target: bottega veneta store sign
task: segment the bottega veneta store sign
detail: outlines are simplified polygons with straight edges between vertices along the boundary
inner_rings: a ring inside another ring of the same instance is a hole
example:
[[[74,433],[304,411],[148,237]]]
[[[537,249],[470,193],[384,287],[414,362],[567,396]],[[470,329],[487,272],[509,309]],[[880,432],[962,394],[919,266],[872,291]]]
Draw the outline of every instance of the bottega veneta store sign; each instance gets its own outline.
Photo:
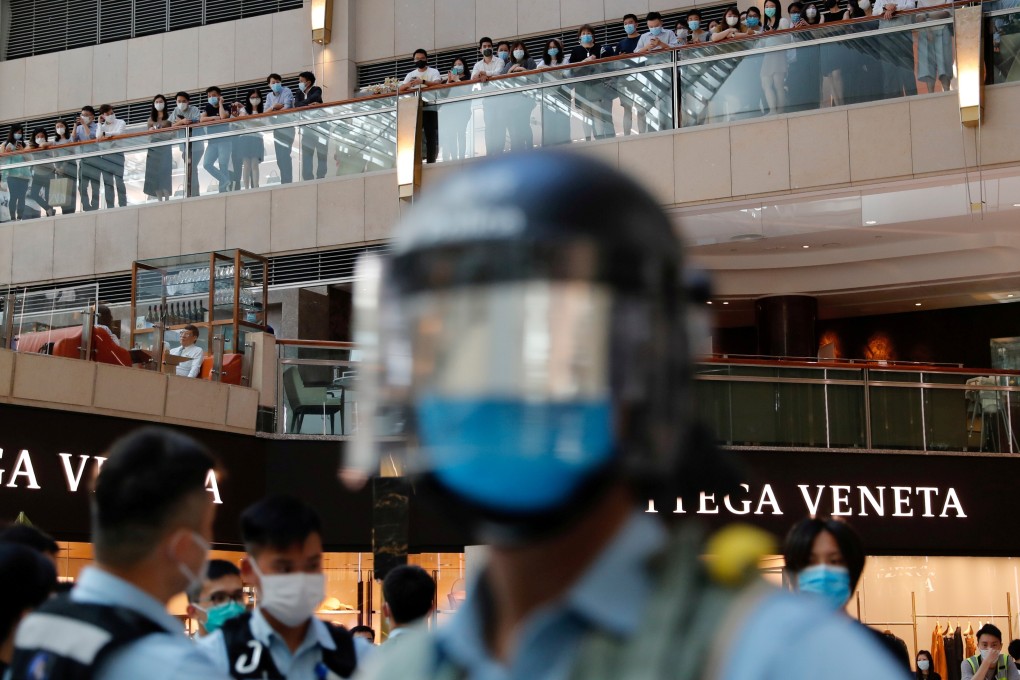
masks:
[[[918,486],[864,486],[808,484],[796,484],[800,494],[795,507],[782,507],[773,485],[768,483],[755,487],[745,483],[740,485],[743,493],[726,495],[719,499],[716,494],[700,492],[694,504],[686,503],[684,498],[678,497],[671,513],[681,515],[691,513],[702,515],[729,514],[735,516],[758,515],[778,516],[790,513],[793,517],[827,515],[838,517],[865,517],[966,519],[967,515],[959,495],[954,487]],[[647,513],[660,513],[654,501],[649,501]]]
[[[0,447],[0,489],[23,489],[37,491],[43,490],[31,453],[28,449],[22,449],[14,455]],[[62,480],[68,493],[78,493],[87,474],[94,476],[98,474],[107,457],[61,452],[55,455],[61,460]],[[215,472],[210,470],[206,479],[206,490],[212,495],[214,504],[223,504]],[[9,468],[8,461],[14,461]]]

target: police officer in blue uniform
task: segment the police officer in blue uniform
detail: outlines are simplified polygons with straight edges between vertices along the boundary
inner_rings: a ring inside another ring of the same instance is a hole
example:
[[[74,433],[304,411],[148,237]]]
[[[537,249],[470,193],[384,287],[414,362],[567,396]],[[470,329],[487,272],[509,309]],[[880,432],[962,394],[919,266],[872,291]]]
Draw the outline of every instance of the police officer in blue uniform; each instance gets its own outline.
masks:
[[[367,664],[365,678],[410,680],[665,679],[738,678],[756,680],[899,678],[898,670],[864,633],[812,601],[768,588],[757,576],[757,556],[768,547],[756,530],[732,528],[706,538],[695,526],[681,524],[673,533],[645,509],[648,500],[713,482],[714,454],[692,424],[687,298],[680,242],[656,199],[613,168],[574,154],[537,152],[480,163],[425,192],[396,231],[390,256],[362,261],[355,295],[357,339],[363,346],[359,434],[351,461],[366,476],[379,471],[382,456],[435,494],[460,522],[473,521],[474,539],[492,546],[487,562],[452,621],[432,635],[411,632]]]
[[[246,509],[241,518],[242,537],[247,553],[241,567],[243,582],[255,585],[256,593],[256,610],[231,619],[197,644],[213,658],[219,671],[238,679],[281,680],[321,680],[351,677],[357,663],[355,641],[347,630],[316,618],[313,613],[326,597],[321,524],[317,513],[299,500],[286,496],[271,496]]]
[[[227,679],[185,635],[181,623],[166,611],[168,600],[200,582],[209,549],[215,508],[204,484],[215,461],[192,439],[165,429],[145,428],[115,442],[97,480],[91,502],[95,565],[84,570],[69,596],[53,599],[25,618],[18,630],[10,672],[12,680],[179,680],[183,678]]]

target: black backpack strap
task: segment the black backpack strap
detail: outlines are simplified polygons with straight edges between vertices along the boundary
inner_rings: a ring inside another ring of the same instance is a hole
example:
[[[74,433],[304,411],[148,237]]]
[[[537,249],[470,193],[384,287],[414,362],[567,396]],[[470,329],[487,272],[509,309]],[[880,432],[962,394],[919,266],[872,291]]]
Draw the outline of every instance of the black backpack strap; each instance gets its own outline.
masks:
[[[221,628],[228,657],[230,675],[238,680],[247,679],[285,680],[273,660],[269,649],[253,636],[250,625],[251,612],[246,613],[226,621]]]
[[[357,660],[353,637],[349,631],[343,626],[325,622],[335,645],[335,650],[322,649],[323,663],[329,670],[343,678],[351,677],[357,667]]]
[[[110,653],[128,644],[151,634],[170,634],[163,626],[135,611],[127,608],[89,603],[75,602],[66,594],[46,602],[26,618],[19,627],[15,642],[15,651],[11,666],[11,679],[18,680],[39,677],[61,680],[67,679],[84,680],[91,678],[95,670]]]

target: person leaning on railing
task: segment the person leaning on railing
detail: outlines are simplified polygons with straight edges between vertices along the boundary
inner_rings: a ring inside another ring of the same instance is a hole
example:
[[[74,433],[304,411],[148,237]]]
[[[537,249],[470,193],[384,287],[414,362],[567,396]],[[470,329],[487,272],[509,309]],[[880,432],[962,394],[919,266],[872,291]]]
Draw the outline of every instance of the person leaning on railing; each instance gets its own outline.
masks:
[[[457,160],[468,157],[467,134],[467,124],[470,118],[470,111],[471,103],[466,101],[445,103],[442,107],[444,124],[440,128],[440,147],[444,161]],[[451,85],[468,81],[469,75],[466,60],[457,56],[443,81],[444,84]],[[450,88],[442,92],[440,96],[460,96],[459,88]]]
[[[442,84],[442,76],[438,70],[429,66],[427,51],[420,48],[415,50],[412,56],[415,68],[407,73],[398,89],[399,93],[408,93],[414,91],[420,91],[431,86]],[[422,109],[422,124],[425,141],[426,163],[434,163],[438,157],[439,145],[439,126],[438,111],[432,106]]]
[[[172,128],[182,128],[198,122],[201,114],[200,110],[196,107],[191,105],[190,96],[187,92],[180,91],[175,96],[175,107],[168,117]],[[187,165],[186,171],[191,190],[190,195],[199,196],[198,170],[204,150],[204,145],[200,143],[190,145],[190,153],[186,153],[186,145],[182,144],[180,148],[182,159],[182,165]],[[182,195],[187,194],[183,190]]]
[[[774,51],[766,54],[763,58],[760,78],[769,114],[775,114],[783,112],[786,106],[786,78],[789,67],[788,58],[790,51]],[[782,16],[782,7],[779,0],[766,0],[764,4],[764,18],[762,28],[763,32],[768,33],[785,30],[791,28],[791,23],[789,19]],[[783,38],[784,43],[790,38]]]
[[[100,180],[103,185],[106,199],[106,208],[114,208],[114,184],[116,187],[117,203],[121,208],[127,205],[126,187],[124,182],[125,158],[122,152],[106,153],[98,158],[97,163],[100,170]],[[126,128],[126,122],[118,118],[112,106],[108,104],[103,104],[100,109],[100,124],[97,131],[97,139],[101,140],[120,135],[124,133]]]
[[[229,167],[231,151],[231,140],[219,138],[208,140],[203,166],[208,173],[218,182],[218,193],[224,193],[229,190],[231,176]],[[218,86],[211,86],[206,90],[207,102],[200,117],[200,122],[224,121],[230,118],[230,111]]]
[[[32,184],[27,198],[32,200],[49,216],[55,216],[55,211],[48,199],[50,184],[55,175],[53,164],[46,163],[32,166]],[[45,128],[39,127],[32,131],[30,138],[32,142],[31,148],[41,150],[49,147],[49,141]]]
[[[79,176],[78,185],[83,211],[93,211],[99,208],[99,180],[100,172],[95,158],[82,158],[79,164]],[[81,143],[96,140],[98,126],[95,120],[95,110],[90,104],[82,107],[81,111],[75,122],[75,126],[71,141],[77,143]]]
[[[78,164],[76,160],[60,160],[55,165],[55,177],[50,186],[50,202],[60,207],[63,215],[74,213],[76,208]],[[54,147],[66,145],[71,143],[70,130],[66,122],[58,119],[55,123],[54,128],[55,136],[50,146]]]
[[[302,163],[301,176],[303,181],[310,181],[314,179],[321,179],[325,177],[327,168],[327,154],[328,142],[327,138],[315,130],[315,124],[302,126],[301,131],[301,159]],[[311,71],[305,71],[299,74],[298,93],[295,99],[295,107],[298,108],[323,104],[322,88],[315,85],[316,77]],[[315,167],[313,173],[313,158]]]
[[[273,131],[275,143],[276,159],[280,175],[280,184],[291,184],[293,177],[293,167],[291,155],[295,132],[294,128],[282,128]],[[266,111],[279,112],[294,108],[295,100],[292,90],[282,84],[282,78],[279,74],[273,73],[267,77],[267,85],[270,90],[266,98],[265,107]]]
[[[554,89],[550,88],[543,97],[542,128],[542,145],[546,147],[560,144],[569,143],[571,139],[569,114],[571,105],[571,90],[564,85]],[[569,55],[565,55],[561,41],[551,38],[546,44],[545,49],[538,63],[538,68],[549,68],[563,65],[569,62]],[[569,73],[565,70],[560,70],[551,75],[562,77]]]
[[[4,172],[4,178],[7,184],[10,197],[8,206],[11,220],[22,220],[25,210],[25,202],[29,185],[31,171],[28,167],[10,168]],[[26,142],[24,138],[24,127],[20,124],[14,124],[9,129],[6,141],[2,146],[2,151],[6,153],[16,153],[26,149]]]
[[[531,113],[535,106],[535,100],[527,94],[504,95],[506,114],[506,121],[510,142],[510,151],[515,152],[534,148],[534,137],[531,125]],[[504,74],[520,74],[537,68],[536,62],[531,57],[525,44],[521,41],[516,41],[511,46],[510,56],[504,69]]]
[[[747,28],[741,24],[740,13],[734,6],[726,10],[723,24],[717,26],[711,38],[712,43],[724,40],[743,36],[747,34]]]
[[[585,139],[589,140],[609,138],[615,135],[610,110],[612,95],[602,80],[578,82],[574,87],[574,104],[581,116]],[[586,24],[579,28],[577,34],[579,43],[570,53],[570,63],[578,65],[600,59],[612,47],[599,45],[595,40],[594,31],[590,25]],[[581,69],[571,69],[573,75],[580,76],[593,75],[596,71],[592,67]]]
[[[485,126],[485,153],[490,156],[503,153],[505,145],[505,124],[501,123],[502,114],[499,102],[496,97],[487,97],[482,100],[483,115]],[[479,40],[479,50],[482,58],[474,64],[471,74],[471,79],[486,83],[490,77],[501,74],[505,64],[503,60],[494,56],[493,43],[492,39],[486,36]],[[503,137],[499,134],[502,129]]]
[[[262,134],[257,133],[240,135],[235,139],[234,150],[234,162],[241,164],[241,188],[247,189],[258,188],[260,183],[260,165],[264,158],[264,146]],[[233,110],[232,117],[244,117],[264,113],[262,89],[256,88],[248,92],[242,105]]]
[[[168,200],[172,192],[172,146],[157,146],[147,149],[143,190],[146,195],[153,197],[160,201]],[[163,94],[158,94],[152,99],[147,126],[148,131],[157,131],[171,126],[166,99]],[[154,135],[150,138],[154,141],[159,141],[161,136]]]

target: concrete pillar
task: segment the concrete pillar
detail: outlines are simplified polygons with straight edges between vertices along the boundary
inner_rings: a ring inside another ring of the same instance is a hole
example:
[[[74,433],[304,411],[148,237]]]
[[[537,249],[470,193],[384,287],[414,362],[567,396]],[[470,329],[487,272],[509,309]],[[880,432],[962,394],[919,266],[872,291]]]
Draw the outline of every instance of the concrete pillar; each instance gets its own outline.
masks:
[[[355,58],[356,39],[355,35],[355,0],[334,0],[333,9],[333,20],[330,44],[325,46],[313,45],[313,54],[318,82],[323,89],[323,101],[337,101],[351,98],[357,86],[357,74]]]
[[[755,303],[755,321],[758,343],[758,354],[767,356],[786,357],[817,357],[816,327],[817,315],[817,301],[814,297],[803,295],[785,295],[759,298]]]
[[[291,339],[330,340],[329,327],[329,298],[324,288],[313,289],[304,288],[281,291],[282,304],[280,326],[276,329],[277,337]]]

